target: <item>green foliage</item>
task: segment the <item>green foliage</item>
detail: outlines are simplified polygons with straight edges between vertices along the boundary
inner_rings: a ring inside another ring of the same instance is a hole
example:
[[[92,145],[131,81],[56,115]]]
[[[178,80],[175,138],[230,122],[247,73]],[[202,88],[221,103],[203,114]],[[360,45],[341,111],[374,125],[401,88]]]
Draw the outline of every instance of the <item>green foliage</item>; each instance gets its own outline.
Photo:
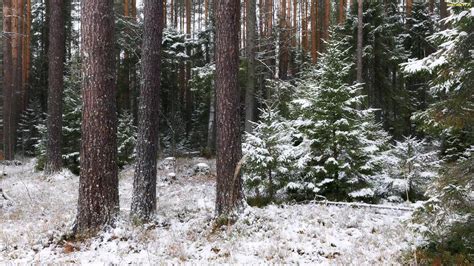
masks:
[[[303,151],[300,146],[295,144],[297,133],[290,123],[283,118],[274,108],[269,107],[262,111],[259,122],[255,124],[255,127],[252,133],[246,133],[243,148],[244,154],[246,159],[244,169],[244,183],[250,195],[250,202],[256,205],[263,205],[275,199],[275,194],[278,190],[283,189],[291,182],[295,175],[298,175],[297,169],[295,162],[301,155]]]
[[[17,145],[17,150],[26,156],[35,156],[35,146],[40,140],[41,135],[38,129],[38,125],[39,125],[44,121],[45,117],[41,109],[41,106],[38,100],[32,100],[29,104],[26,110],[21,114],[20,119],[18,126]]]
[[[134,120],[132,115],[129,112],[125,112],[120,115],[119,119],[118,130],[118,163],[119,167],[123,167],[124,165],[129,164],[133,162],[135,158],[135,147],[137,139],[137,129],[134,124]]]
[[[465,158],[461,159],[456,162],[447,164],[442,172],[440,178],[431,187],[429,194],[431,198],[418,208],[413,217],[414,223],[418,225],[416,229],[425,236],[426,242],[420,248],[426,251],[434,258],[442,254],[447,254],[441,258],[450,259],[456,257],[464,257],[469,263],[474,263],[474,208],[472,191],[474,191],[474,159],[473,155],[474,147],[466,151]],[[442,261],[448,265],[451,261]]]
[[[335,39],[327,44],[326,51],[320,58],[316,69],[310,69],[298,86],[297,99],[293,101],[294,123],[298,129],[310,143],[310,150],[305,165],[304,180],[313,184],[319,193],[331,199],[339,200],[360,199],[370,200],[374,195],[374,191],[370,188],[371,178],[377,171],[377,162],[373,160],[375,155],[382,150],[387,140],[386,134],[374,120],[373,110],[361,108],[364,97],[361,93],[360,85],[349,85],[346,81],[352,66],[349,51],[342,48],[342,42]]]

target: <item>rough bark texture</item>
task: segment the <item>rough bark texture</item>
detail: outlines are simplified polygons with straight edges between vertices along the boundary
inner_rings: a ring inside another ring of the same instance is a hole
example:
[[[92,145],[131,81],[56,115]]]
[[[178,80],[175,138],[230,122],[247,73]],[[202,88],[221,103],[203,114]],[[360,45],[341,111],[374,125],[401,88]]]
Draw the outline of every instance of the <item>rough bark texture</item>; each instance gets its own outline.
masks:
[[[157,168],[156,164],[158,149],[158,126],[159,106],[160,72],[162,29],[162,14],[163,2],[154,0],[144,0],[144,29],[142,55],[142,68],[143,78],[139,102],[139,119],[138,128],[137,159],[134,178],[131,214],[133,217],[142,221],[149,221],[152,217],[156,209],[156,182]]]
[[[447,17],[448,15],[447,4],[445,0],[440,0],[440,15],[440,19],[443,19]],[[442,29],[446,29],[447,27],[446,23],[442,23],[441,27]]]
[[[64,5],[64,0],[50,0],[49,38],[48,65],[48,119],[47,123],[48,131],[46,172],[50,173],[55,172],[60,170],[62,166],[61,145],[62,119],[62,101],[64,64],[65,50],[65,40]]]
[[[254,109],[255,111],[255,87],[256,83],[255,68],[256,40],[256,0],[248,0],[246,12],[247,27],[246,28],[247,33],[246,46],[247,68],[247,74],[245,97],[245,131],[251,133],[253,127],[252,122],[255,118]]]
[[[240,26],[239,20],[240,2],[237,0],[222,0],[216,2],[216,83],[217,105],[217,172],[216,217],[229,216],[240,207],[243,198],[242,191],[242,182],[240,174],[233,176],[241,157],[240,109],[239,98],[238,73],[239,61],[239,43],[238,34]]]
[[[3,91],[4,85],[3,87],[4,78],[3,73],[4,75],[3,68],[3,50],[5,37],[3,29],[3,18],[4,20],[3,14],[4,16],[3,7],[3,0],[0,0],[0,6],[2,6],[2,9],[0,11],[0,29],[2,33],[2,37],[0,39],[0,74],[1,72],[0,79],[0,160],[4,160],[4,149],[3,142],[4,144],[3,123],[3,99],[4,89]]]
[[[363,82],[362,75],[362,67],[363,39],[363,0],[358,0],[358,21],[357,42],[357,80],[358,84]]]
[[[14,95],[13,73],[12,50],[12,12],[12,0],[3,0],[3,23],[4,29],[3,56],[3,74],[4,78],[3,95],[3,124],[4,128],[3,132],[4,136],[4,155],[6,160],[14,160],[14,121],[13,112],[15,96]]]
[[[410,17],[412,13],[413,1],[414,0],[406,0],[406,13],[407,17]]]
[[[343,24],[345,22],[346,12],[346,7],[347,3],[346,0],[339,0],[338,11],[338,21],[337,19],[338,24]]]
[[[288,68],[289,60],[289,40],[288,36],[289,36],[288,30],[286,9],[287,1],[285,0],[280,0],[280,19],[279,24],[280,28],[279,45],[279,63],[278,74],[279,78],[284,80],[287,79]]]
[[[114,47],[114,24],[113,1],[95,0],[83,0],[81,4],[81,27],[82,37],[81,42],[83,62],[83,81],[82,85],[83,107],[81,157],[80,163],[81,169],[79,189],[78,210],[76,225],[76,234],[94,234],[105,225],[112,224],[119,210],[117,151],[117,124],[115,78]]]
[[[310,15],[311,13],[311,54],[312,62],[314,65],[317,61],[318,53],[317,55],[319,45],[317,25],[317,5],[316,0],[311,0]]]

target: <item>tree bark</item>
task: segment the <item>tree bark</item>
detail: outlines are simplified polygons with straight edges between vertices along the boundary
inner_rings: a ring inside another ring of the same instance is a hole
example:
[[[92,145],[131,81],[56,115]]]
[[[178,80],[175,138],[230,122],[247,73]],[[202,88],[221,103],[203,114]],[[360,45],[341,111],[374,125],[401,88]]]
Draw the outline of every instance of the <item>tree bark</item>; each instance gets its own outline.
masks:
[[[47,125],[48,129],[47,154],[47,161],[45,171],[49,173],[60,171],[62,166],[61,144],[62,132],[62,104],[64,63],[65,53],[65,24],[63,10],[64,12],[64,0],[50,0],[50,6],[49,32],[48,65],[48,118]]]
[[[83,104],[82,127],[82,136],[80,164],[81,169],[78,202],[78,211],[76,221],[75,233],[79,235],[96,233],[105,225],[112,224],[119,211],[118,176],[117,159],[117,127],[114,50],[114,24],[113,1],[95,0],[82,0],[81,5],[81,39],[83,75],[82,88]]]
[[[248,73],[247,78],[245,96],[245,131],[251,133],[253,127],[252,123],[255,118],[254,109],[255,111],[255,85],[256,81],[255,66],[256,42],[256,0],[248,0],[247,5],[246,13],[247,25],[246,29],[247,33],[246,46],[247,68]]]
[[[140,94],[137,151],[137,159],[135,171],[132,202],[131,209],[131,216],[144,222],[149,221],[152,217],[156,210],[156,182],[157,168],[156,164],[158,151],[158,131],[159,101],[161,61],[161,50],[163,19],[163,2],[154,0],[144,0],[144,29],[142,55],[142,66],[143,80]]]
[[[311,13],[311,53],[312,63],[316,65],[318,54],[318,47],[319,45],[317,25],[317,20],[318,16],[317,11],[317,5],[316,0],[311,0],[310,15]]]
[[[238,34],[240,26],[240,2],[237,0],[222,0],[216,2],[216,84],[217,106],[217,165],[216,216],[219,217],[223,216],[228,217],[238,210],[242,203],[243,196],[242,191],[242,181],[239,173],[235,174],[236,168],[241,157],[240,108],[238,79],[239,61],[239,38]]]
[[[358,20],[357,41],[357,80],[358,84],[363,82],[362,73],[362,69],[363,65],[362,61],[363,47],[363,0],[358,0]]]
[[[413,1],[414,0],[406,0],[406,16],[409,17],[410,17],[412,13]]]
[[[279,78],[284,80],[287,79],[288,68],[289,58],[289,46],[287,21],[286,4],[287,4],[286,0],[281,0],[280,5],[280,23],[279,56],[279,70],[278,74]]]
[[[12,40],[13,36],[12,29],[12,0],[3,0],[3,32],[4,36],[3,51],[3,74],[4,78],[3,95],[3,119],[4,155],[6,160],[14,160],[14,145],[15,141],[14,126],[14,118],[13,113],[15,104],[13,76]]]
[[[346,8],[347,3],[346,0],[339,0],[339,3],[338,8],[339,6],[338,13],[338,24],[343,24],[345,22]]]

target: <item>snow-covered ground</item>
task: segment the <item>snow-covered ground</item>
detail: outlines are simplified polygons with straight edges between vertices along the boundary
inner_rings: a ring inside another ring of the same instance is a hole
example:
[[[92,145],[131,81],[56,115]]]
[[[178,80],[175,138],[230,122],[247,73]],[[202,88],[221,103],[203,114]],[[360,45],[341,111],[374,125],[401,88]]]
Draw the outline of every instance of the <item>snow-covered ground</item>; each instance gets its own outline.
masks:
[[[401,252],[408,249],[415,238],[406,223],[410,212],[364,208],[353,208],[346,206],[328,206],[313,204],[299,205],[269,206],[265,208],[248,208],[236,224],[228,228],[214,230],[212,221],[214,208],[214,162],[203,159],[178,159],[178,167],[166,165],[161,167],[158,188],[158,209],[156,223],[145,226],[134,226],[127,220],[132,189],[133,168],[128,168],[120,173],[120,194],[121,216],[116,227],[95,238],[79,243],[58,243],[59,237],[67,231],[73,221],[76,209],[78,178],[67,171],[48,177],[33,170],[33,162],[29,161],[21,166],[0,166],[0,171],[5,171],[8,175],[0,178],[0,186],[12,202],[0,198],[0,265],[6,262],[21,263],[115,263],[119,264],[132,263],[154,264],[166,262],[177,263],[300,263],[323,264],[399,264]],[[211,175],[192,175],[193,166],[199,163],[205,163],[211,166]],[[168,173],[176,171],[176,179]]]

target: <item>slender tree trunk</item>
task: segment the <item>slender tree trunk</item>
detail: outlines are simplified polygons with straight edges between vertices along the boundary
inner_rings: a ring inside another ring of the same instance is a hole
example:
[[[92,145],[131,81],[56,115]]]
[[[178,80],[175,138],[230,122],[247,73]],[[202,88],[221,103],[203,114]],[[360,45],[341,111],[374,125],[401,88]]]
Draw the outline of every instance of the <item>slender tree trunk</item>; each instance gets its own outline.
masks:
[[[429,0],[429,9],[430,15],[433,15],[434,11],[434,0]]]
[[[3,26],[4,15],[3,6],[3,0],[0,0],[0,5],[2,8],[0,11],[0,27],[2,35],[0,39],[0,74],[1,72],[0,79],[0,160],[4,160],[4,137],[3,130],[4,132],[3,123],[3,109],[4,87],[4,79],[3,52],[4,42],[6,38]]]
[[[347,3],[346,0],[339,0],[338,11],[338,21],[337,19],[338,24],[343,24],[345,22],[346,8]]]
[[[319,42],[318,38],[317,21],[318,14],[317,13],[317,5],[316,0],[311,0],[310,15],[311,13],[311,54],[312,62],[314,65],[317,61],[318,53],[318,46]]]
[[[243,196],[242,191],[242,182],[240,174],[235,172],[242,155],[241,150],[240,117],[240,107],[238,79],[239,61],[239,38],[238,34],[240,26],[240,2],[237,0],[222,0],[216,2],[216,83],[217,105],[217,164],[216,217],[231,215],[238,210],[242,203]]]
[[[308,50],[308,27],[307,14],[308,0],[302,0],[301,7],[301,13],[302,19],[301,17],[302,29],[302,39],[301,43],[303,52],[303,56]]]
[[[281,0],[280,5],[280,28],[279,51],[279,72],[278,74],[279,78],[284,80],[287,79],[288,68],[289,58],[289,51],[288,44],[289,46],[288,33],[287,20],[286,7],[287,3],[286,0]]]
[[[254,109],[255,111],[255,85],[256,81],[255,64],[256,42],[256,35],[257,31],[256,26],[256,0],[248,0],[247,5],[246,13],[247,25],[246,29],[247,33],[246,49],[247,65],[247,71],[248,71],[246,87],[245,96],[245,131],[251,133],[253,127],[252,122],[255,118]]]
[[[191,61],[187,60],[185,63],[185,79],[184,83],[185,93],[185,113],[186,135],[188,136],[191,130],[192,116],[192,94],[191,89],[189,85],[189,81],[191,78]],[[191,0],[185,0],[186,22],[186,38],[191,38],[191,27],[192,23],[191,14],[192,5]],[[191,49],[188,47],[186,50],[186,54],[191,58]]]
[[[144,33],[142,53],[142,67],[143,79],[140,98],[137,151],[137,159],[135,172],[131,210],[131,215],[135,218],[145,222],[151,219],[156,210],[156,180],[157,170],[156,166],[158,147],[158,136],[159,99],[160,81],[162,28],[163,2],[155,0],[144,0]]]
[[[81,158],[80,163],[81,168],[78,203],[78,211],[76,221],[76,234],[94,234],[105,225],[112,224],[119,211],[118,176],[117,159],[117,126],[114,53],[114,24],[113,1],[95,0],[82,0],[81,5],[81,39],[83,75],[82,92],[83,100]]]
[[[209,116],[208,123],[207,148],[211,155],[212,154],[213,154],[215,150],[215,101],[216,96],[215,93],[215,82],[213,81],[211,86],[210,97]]]
[[[324,3],[324,16],[323,27],[323,31],[322,38],[326,41],[330,40],[329,39],[329,35],[330,17],[331,5],[330,0],[325,0]],[[323,48],[326,46],[324,45],[321,47]]]
[[[440,0],[440,19],[445,19],[448,15],[447,5],[446,0]],[[442,23],[441,27],[442,29],[446,29],[447,27],[446,23]]]
[[[49,173],[60,171],[62,166],[61,144],[62,128],[62,104],[64,64],[65,52],[65,39],[64,4],[64,0],[50,0],[50,6],[49,32],[48,71],[48,119],[47,123],[48,131],[46,172]]]
[[[4,155],[6,160],[10,160],[14,159],[14,125],[14,119],[13,115],[14,99],[13,69],[12,46],[12,40],[13,36],[12,29],[12,0],[3,0],[3,33],[4,37],[3,48],[3,100],[3,133]]]
[[[363,62],[362,64],[363,42],[363,0],[358,0],[358,20],[357,41],[357,80],[358,84],[363,82],[362,74]]]
[[[406,16],[409,17],[410,17],[412,13],[413,1],[414,0],[406,0]]]

